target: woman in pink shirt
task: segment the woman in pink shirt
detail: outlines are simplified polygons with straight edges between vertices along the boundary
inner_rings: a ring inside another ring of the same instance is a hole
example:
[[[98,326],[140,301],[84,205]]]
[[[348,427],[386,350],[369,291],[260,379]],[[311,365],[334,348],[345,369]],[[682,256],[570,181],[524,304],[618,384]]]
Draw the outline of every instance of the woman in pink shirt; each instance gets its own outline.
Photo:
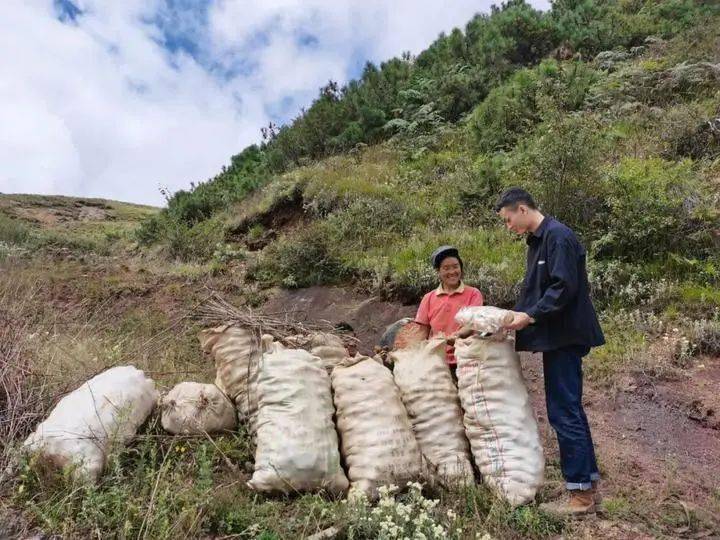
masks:
[[[455,316],[462,307],[471,306],[479,306],[483,304],[483,296],[478,289],[463,284],[462,280],[463,272],[463,263],[456,248],[451,246],[441,246],[431,255],[431,263],[437,272],[440,283],[438,288],[426,294],[421,301],[415,320],[419,324],[429,327],[429,336],[442,334],[450,339],[461,328],[455,321]],[[446,359],[455,378],[456,360],[454,356],[454,348],[453,344],[448,344],[446,351]]]

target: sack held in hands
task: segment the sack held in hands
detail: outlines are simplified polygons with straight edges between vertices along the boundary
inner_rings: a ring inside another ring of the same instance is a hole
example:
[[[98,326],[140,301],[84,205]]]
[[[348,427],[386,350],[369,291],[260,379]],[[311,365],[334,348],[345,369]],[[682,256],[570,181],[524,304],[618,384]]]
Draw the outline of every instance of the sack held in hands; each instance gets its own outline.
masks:
[[[455,354],[458,361],[458,385],[462,406],[465,411],[464,422],[467,436],[470,442],[473,456],[485,482],[499,495],[514,505],[520,505],[531,501],[542,484],[544,471],[544,459],[538,428],[522,373],[518,355],[511,339],[499,341],[474,336],[456,341]]]

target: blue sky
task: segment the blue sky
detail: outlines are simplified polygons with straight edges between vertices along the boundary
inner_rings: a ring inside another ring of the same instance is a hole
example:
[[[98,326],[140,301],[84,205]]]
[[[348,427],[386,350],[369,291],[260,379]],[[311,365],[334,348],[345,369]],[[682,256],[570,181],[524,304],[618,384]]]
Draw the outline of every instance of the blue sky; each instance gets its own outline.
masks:
[[[463,25],[477,12],[488,11],[491,2],[458,0],[445,2],[398,0],[387,2],[376,0],[268,0],[253,2],[240,0],[4,0],[0,5],[0,50],[14,53],[0,55],[0,192],[59,194],[101,197],[161,205],[160,185],[174,191],[214,176],[233,154],[259,140],[259,129],[270,121],[285,122],[295,117],[329,79],[343,83],[358,76],[367,61],[379,62],[407,51],[418,53],[444,31]],[[536,0],[533,5],[546,10],[548,0]]]

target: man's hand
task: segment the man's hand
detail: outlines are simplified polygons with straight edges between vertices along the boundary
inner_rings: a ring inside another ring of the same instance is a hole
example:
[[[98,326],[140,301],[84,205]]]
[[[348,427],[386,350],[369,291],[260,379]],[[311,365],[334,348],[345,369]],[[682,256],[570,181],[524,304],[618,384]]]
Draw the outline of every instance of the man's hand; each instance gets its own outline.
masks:
[[[512,322],[504,326],[505,329],[510,330],[521,330],[535,321],[527,313],[521,312],[513,312],[513,318]]]

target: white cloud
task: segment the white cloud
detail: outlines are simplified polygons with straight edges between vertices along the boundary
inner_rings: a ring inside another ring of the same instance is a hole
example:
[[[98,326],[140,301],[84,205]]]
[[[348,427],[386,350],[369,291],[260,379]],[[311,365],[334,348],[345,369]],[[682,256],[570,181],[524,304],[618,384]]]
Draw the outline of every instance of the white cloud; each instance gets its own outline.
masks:
[[[465,24],[475,11],[487,9],[490,2],[379,1],[267,0],[260,2],[217,0],[209,5],[206,19],[200,9],[171,12],[163,0],[76,1],[83,13],[74,24],[58,21],[52,0],[6,0],[1,2],[0,63],[0,192],[55,193],[103,197],[161,205],[158,184],[176,190],[214,176],[242,147],[257,141],[260,127],[267,124],[273,112],[282,109],[292,116],[315,97],[319,88],[330,79],[346,82],[363,59],[379,61],[409,50],[417,54],[440,33]],[[181,49],[171,53],[160,44],[165,38],[157,20],[168,30],[197,44],[192,57]]]

